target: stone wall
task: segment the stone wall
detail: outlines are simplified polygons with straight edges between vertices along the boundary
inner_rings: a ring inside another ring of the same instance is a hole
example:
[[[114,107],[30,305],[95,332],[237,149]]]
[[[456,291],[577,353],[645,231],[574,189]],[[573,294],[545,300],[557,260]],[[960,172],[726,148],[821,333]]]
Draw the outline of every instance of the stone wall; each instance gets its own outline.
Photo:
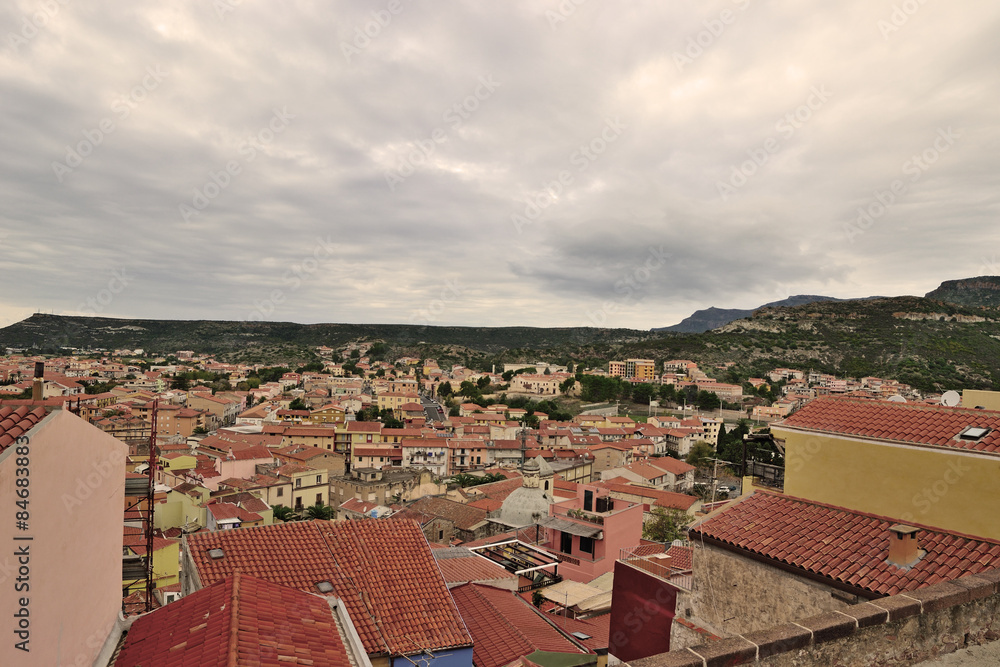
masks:
[[[844,667],[883,667],[914,664],[972,645],[979,645],[1000,639],[1000,570],[994,570],[934,585],[907,593],[852,605],[844,610],[828,612],[735,637],[632,661],[629,667],[713,667],[725,665],[757,664],[773,667],[801,667],[811,665],[836,665]]]
[[[790,574],[772,566],[765,565],[732,552],[695,541],[692,591],[678,600],[676,616],[684,618],[721,636],[729,636],[768,627],[825,612],[845,609],[854,598],[819,583]]]

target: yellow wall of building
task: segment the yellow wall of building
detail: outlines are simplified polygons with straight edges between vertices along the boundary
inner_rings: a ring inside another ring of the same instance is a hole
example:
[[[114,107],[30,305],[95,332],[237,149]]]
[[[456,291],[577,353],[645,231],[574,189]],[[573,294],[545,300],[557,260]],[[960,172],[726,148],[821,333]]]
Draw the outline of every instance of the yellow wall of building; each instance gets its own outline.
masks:
[[[967,390],[963,390],[961,404],[964,407],[974,408],[978,406],[981,406],[988,410],[1000,411],[1000,392],[983,390]]]
[[[784,492],[789,495],[897,519],[904,523],[914,522],[952,531],[1000,540],[1000,458],[957,449],[947,450],[889,444],[837,436],[809,434],[771,427],[777,438],[785,438],[786,463]]]
[[[180,540],[154,552],[153,561],[154,584],[157,589],[174,584],[179,583],[179,550]],[[140,580],[125,580],[122,585],[129,588],[130,592],[140,591],[145,584]]]

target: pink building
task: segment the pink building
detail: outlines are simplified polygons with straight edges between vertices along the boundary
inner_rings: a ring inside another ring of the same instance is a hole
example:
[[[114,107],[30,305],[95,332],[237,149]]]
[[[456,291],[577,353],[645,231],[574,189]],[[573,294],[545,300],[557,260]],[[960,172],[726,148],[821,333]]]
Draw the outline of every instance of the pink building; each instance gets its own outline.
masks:
[[[125,470],[127,445],[65,410],[53,409],[51,404],[15,402],[0,407],[0,500],[6,513],[0,525],[0,540],[5,547],[0,557],[0,615],[4,620],[4,640],[0,645],[0,665],[93,665],[117,622],[122,603],[122,516],[125,500]]]
[[[631,502],[612,498],[608,489],[586,484],[578,484],[575,497],[549,505],[549,516],[538,522],[546,531],[546,539],[539,545],[560,559],[559,573],[566,579],[586,583],[612,570],[623,549],[632,549],[640,544],[643,522],[643,506]]]

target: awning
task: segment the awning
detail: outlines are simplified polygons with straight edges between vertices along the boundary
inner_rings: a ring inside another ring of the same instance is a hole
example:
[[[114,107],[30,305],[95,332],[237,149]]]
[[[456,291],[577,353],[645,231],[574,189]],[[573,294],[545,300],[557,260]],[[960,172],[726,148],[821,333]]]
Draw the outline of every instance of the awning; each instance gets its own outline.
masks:
[[[556,517],[549,516],[544,518],[538,522],[542,526],[555,529],[578,536],[594,538],[599,538],[602,533],[602,528],[597,526],[592,527]]]

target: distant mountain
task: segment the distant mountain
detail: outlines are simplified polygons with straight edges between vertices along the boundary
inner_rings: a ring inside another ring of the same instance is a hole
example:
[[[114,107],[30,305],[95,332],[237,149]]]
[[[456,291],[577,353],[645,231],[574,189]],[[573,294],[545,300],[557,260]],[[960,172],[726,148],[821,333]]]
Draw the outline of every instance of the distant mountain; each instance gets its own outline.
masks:
[[[306,324],[261,321],[151,320],[52,315],[36,313],[25,320],[0,329],[0,354],[5,348],[55,352],[62,348],[101,349],[143,349],[152,353],[168,354],[181,350],[193,350],[233,361],[309,360],[315,348],[322,345],[337,347],[351,341],[383,341],[398,348],[417,350],[424,346],[451,346],[486,354],[521,348],[544,349],[566,346],[617,345],[658,337],[654,332],[626,329],[605,329],[590,327],[543,328],[529,327],[470,327],[391,324]]]
[[[681,333],[701,333],[724,326],[733,321],[750,317],[757,309],[722,309],[712,307],[697,311],[677,324],[667,327],[651,329],[656,332],[666,331]],[[796,295],[785,299],[765,304],[759,308],[776,307],[792,307],[811,303],[829,301],[844,301],[833,297],[813,295]]]
[[[979,277],[957,280],[945,281],[936,289],[926,294],[926,298],[967,306],[976,306],[993,308],[1000,307],[1000,276],[981,276]]]
[[[858,378],[868,376],[896,379],[926,392],[970,388],[1000,390],[1000,308],[960,305],[922,297],[906,296],[817,302],[793,307],[761,307],[750,316],[701,334],[664,334],[660,337],[621,346],[616,358],[649,358],[658,361],[690,358],[722,382],[733,382],[750,377],[761,377],[777,366]],[[736,365],[725,370],[719,366],[730,362]]]

